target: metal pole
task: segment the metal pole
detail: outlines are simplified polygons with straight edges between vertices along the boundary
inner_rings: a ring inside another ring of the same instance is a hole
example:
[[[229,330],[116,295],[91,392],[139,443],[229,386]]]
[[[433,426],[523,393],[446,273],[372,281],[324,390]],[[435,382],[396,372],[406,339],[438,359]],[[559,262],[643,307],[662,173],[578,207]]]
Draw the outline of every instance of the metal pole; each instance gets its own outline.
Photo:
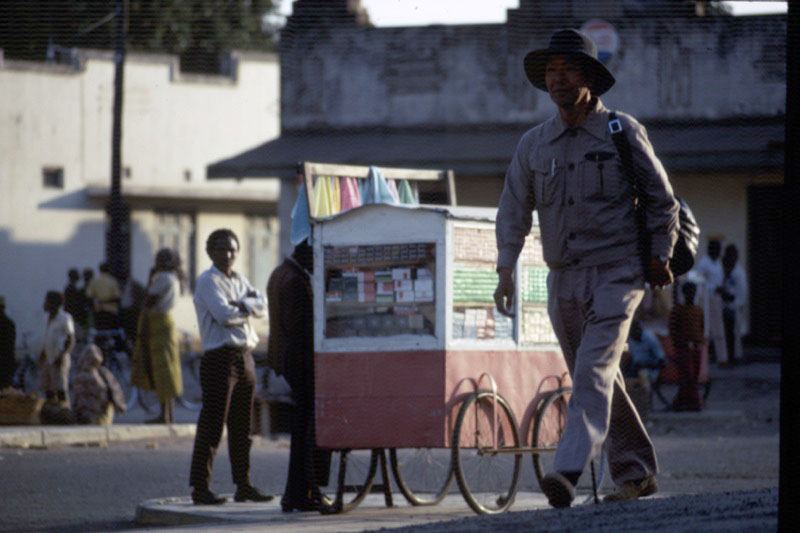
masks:
[[[122,130],[123,82],[124,65],[126,48],[127,14],[127,0],[116,0],[116,47],[114,56],[115,70],[112,133],[112,151],[110,196],[108,208],[109,224],[106,242],[106,258],[110,265],[112,274],[119,279],[126,277],[129,269],[129,215],[127,207],[122,203],[121,192],[121,152]]]

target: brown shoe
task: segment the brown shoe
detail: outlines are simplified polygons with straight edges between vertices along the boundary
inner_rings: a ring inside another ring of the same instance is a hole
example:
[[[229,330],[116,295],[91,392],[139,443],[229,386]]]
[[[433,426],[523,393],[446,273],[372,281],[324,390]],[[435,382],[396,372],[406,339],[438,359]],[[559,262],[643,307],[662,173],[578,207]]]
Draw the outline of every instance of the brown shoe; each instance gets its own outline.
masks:
[[[654,476],[649,476],[639,481],[628,481],[617,487],[615,492],[604,497],[603,503],[620,501],[633,500],[654,494],[658,491],[658,486]]]

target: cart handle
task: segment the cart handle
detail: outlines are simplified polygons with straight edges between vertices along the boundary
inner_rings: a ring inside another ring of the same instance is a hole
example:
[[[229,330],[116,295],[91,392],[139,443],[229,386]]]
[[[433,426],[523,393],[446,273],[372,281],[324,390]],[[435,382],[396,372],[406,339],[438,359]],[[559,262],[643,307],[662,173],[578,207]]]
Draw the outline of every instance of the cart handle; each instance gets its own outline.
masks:
[[[489,381],[492,394],[492,448],[497,449],[497,425],[498,421],[497,412],[497,385],[495,380],[491,374],[485,371],[478,379],[476,386],[476,394],[480,389],[480,384],[485,376]]]

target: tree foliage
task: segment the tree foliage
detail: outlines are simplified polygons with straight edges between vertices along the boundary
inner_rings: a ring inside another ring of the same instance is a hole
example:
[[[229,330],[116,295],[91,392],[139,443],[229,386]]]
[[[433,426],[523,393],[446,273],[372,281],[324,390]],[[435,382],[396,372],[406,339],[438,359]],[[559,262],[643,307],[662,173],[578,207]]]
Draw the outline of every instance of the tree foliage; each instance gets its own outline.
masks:
[[[127,0],[127,45],[129,50],[175,54],[180,56],[182,70],[201,72],[219,72],[221,53],[234,49],[267,51],[275,49],[275,34],[264,25],[265,16],[277,10],[277,0]],[[56,51],[66,48],[114,49],[116,36],[115,0],[1,0],[0,5],[0,46],[8,58],[35,60],[45,60]]]

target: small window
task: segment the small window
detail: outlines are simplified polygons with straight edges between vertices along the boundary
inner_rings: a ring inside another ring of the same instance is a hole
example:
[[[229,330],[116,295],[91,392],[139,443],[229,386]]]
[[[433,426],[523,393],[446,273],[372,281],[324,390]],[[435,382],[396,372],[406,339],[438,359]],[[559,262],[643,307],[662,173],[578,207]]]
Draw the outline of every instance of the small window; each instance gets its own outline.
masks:
[[[192,174],[191,170],[187,169],[183,172],[185,182],[191,182],[192,178]]]
[[[123,168],[123,174],[126,179],[131,179],[132,175],[132,172],[131,167],[127,166]]]
[[[43,186],[46,188],[53,188],[64,189],[63,168],[49,167],[45,167],[43,170]]]

